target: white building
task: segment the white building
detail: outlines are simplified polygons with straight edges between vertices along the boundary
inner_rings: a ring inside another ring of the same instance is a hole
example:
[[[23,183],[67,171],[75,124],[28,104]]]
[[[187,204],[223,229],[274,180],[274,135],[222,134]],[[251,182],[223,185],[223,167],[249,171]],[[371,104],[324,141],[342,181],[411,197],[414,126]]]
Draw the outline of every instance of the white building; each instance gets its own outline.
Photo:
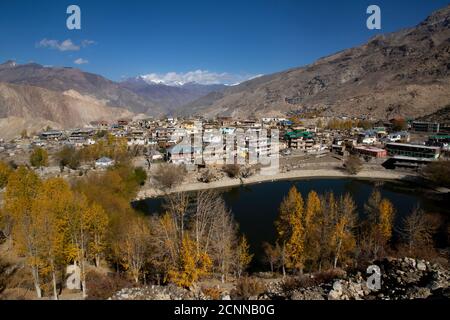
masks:
[[[111,159],[107,157],[102,157],[95,162],[95,166],[98,168],[106,168],[111,166],[114,165],[114,160]]]

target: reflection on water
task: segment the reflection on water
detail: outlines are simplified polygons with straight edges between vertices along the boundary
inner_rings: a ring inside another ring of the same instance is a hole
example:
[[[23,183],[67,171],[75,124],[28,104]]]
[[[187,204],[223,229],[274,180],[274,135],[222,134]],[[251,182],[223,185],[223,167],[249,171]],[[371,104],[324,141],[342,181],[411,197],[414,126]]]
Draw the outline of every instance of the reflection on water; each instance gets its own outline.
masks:
[[[348,192],[352,195],[358,208],[359,213],[363,215],[364,204],[375,187],[379,187],[383,197],[389,199],[394,205],[397,211],[396,218],[396,225],[400,223],[403,217],[411,212],[418,204],[425,210],[431,212],[449,212],[449,206],[445,206],[442,199],[431,199],[422,192],[410,185],[394,182],[387,182],[347,179],[309,179],[311,180],[287,181],[281,181],[229,188],[221,191],[228,206],[232,211],[241,231],[246,235],[250,243],[252,252],[255,256],[252,268],[259,268],[261,264],[261,258],[263,254],[261,246],[263,242],[273,243],[275,239],[275,233],[274,222],[277,216],[280,203],[292,185],[295,185],[305,198],[310,191],[314,190],[318,193],[334,192],[337,197]],[[161,199],[146,199],[135,204],[136,208],[148,214],[161,212]]]

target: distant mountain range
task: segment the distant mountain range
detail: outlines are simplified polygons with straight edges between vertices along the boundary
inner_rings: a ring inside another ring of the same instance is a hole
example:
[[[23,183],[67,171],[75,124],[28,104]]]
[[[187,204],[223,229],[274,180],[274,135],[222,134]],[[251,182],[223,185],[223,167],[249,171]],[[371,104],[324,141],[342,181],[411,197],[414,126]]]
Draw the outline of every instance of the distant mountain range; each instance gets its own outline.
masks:
[[[54,128],[83,126],[94,120],[114,120],[121,117],[131,118],[136,115],[141,114],[157,117],[177,113],[185,105],[213,91],[220,91],[224,89],[225,85],[204,85],[193,83],[189,83],[177,86],[169,86],[162,84],[149,83],[139,77],[121,82],[114,82],[98,75],[72,68],[46,67],[35,63],[23,64],[18,64],[13,61],[8,61],[0,65],[0,120],[0,138],[10,139],[25,129],[29,131],[38,131],[49,125]]]
[[[184,84],[172,85],[167,85],[163,83],[158,83],[150,81],[146,81],[144,77],[139,76],[139,77],[128,79],[120,83],[121,87],[129,90],[149,100],[162,107],[166,113],[178,113],[188,104],[212,92],[220,92],[226,88],[227,86],[219,84],[207,85],[199,84],[192,82]]]
[[[450,5],[434,13],[418,26],[374,38],[364,45],[346,50],[321,59],[310,65],[256,78],[234,86],[214,85],[203,85],[195,83],[182,83],[174,85],[153,82],[141,76],[120,82],[115,82],[98,75],[72,68],[56,67],[46,67],[35,63],[17,64],[11,60],[0,65],[0,138],[11,138],[23,129],[38,130],[51,123],[54,127],[81,126],[95,120],[131,117],[141,114],[158,117],[165,115],[199,115],[210,117],[225,115],[237,117],[262,116],[283,116],[290,112],[302,113],[306,111],[327,116],[336,116],[340,115],[384,119],[396,116],[419,117],[435,114],[450,103]]]
[[[343,51],[321,59],[311,65],[261,77],[224,90],[219,93],[214,92],[184,107],[184,114],[195,114],[212,117],[218,115],[225,115],[239,117],[256,116],[283,115],[289,112],[303,112],[307,111],[330,116],[342,115],[382,119],[398,116],[417,117],[433,113],[450,103],[450,5],[434,13],[418,26],[382,36],[377,36],[364,45]]]

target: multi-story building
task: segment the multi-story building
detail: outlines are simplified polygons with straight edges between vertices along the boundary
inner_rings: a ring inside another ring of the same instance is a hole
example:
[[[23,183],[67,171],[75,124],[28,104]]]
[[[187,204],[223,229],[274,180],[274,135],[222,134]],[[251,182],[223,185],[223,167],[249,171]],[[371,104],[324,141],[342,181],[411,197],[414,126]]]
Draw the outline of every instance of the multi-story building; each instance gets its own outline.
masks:
[[[436,122],[425,122],[416,121],[412,122],[412,130],[418,132],[426,132],[439,133],[440,131],[440,124]]]
[[[439,159],[440,154],[440,148],[431,146],[418,145],[399,143],[386,143],[386,149],[389,156],[400,156],[414,158]]]

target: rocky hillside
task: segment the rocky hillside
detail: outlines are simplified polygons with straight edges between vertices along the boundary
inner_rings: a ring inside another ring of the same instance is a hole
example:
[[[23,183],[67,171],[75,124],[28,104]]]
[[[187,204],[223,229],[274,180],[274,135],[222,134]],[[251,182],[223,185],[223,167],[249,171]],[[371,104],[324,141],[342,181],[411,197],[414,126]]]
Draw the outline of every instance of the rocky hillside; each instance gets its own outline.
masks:
[[[103,102],[89,96],[86,96],[74,90],[59,92],[49,90],[34,86],[9,84],[0,82],[0,138],[7,140],[16,136],[24,129],[31,133],[42,129],[49,125],[54,128],[75,127],[85,125],[94,120],[105,120],[109,121],[124,117],[130,117],[134,114],[124,109],[106,106]]]
[[[450,270],[439,265],[422,260],[408,258],[402,259],[386,259],[374,262],[381,270],[381,291],[371,291],[366,285],[366,275],[360,272],[354,274],[344,275],[317,285],[307,285],[308,281],[299,281],[298,285],[288,284],[288,280],[272,280],[266,283],[265,288],[256,295],[244,297],[251,300],[360,300],[401,300],[424,299],[450,299]],[[115,300],[178,300],[182,299],[195,300],[207,300],[211,298],[197,287],[190,290],[183,289],[170,285],[168,286],[157,286],[126,288],[114,294],[110,299]],[[236,288],[229,291],[221,291],[219,296],[222,300],[243,299]],[[311,277],[309,282],[314,282],[314,278]]]
[[[188,112],[210,116],[221,115],[228,115],[245,117],[251,115],[282,115],[289,111],[314,110],[324,115],[344,115],[384,119],[396,116],[418,117],[432,113],[447,105],[450,99],[450,5],[433,14],[420,24],[412,28],[374,38],[364,45],[343,51],[321,59],[311,65],[255,79],[217,93],[213,93],[194,102],[184,109]]]
[[[36,63],[22,64],[15,64],[12,60],[0,65],[0,82],[4,82],[19,85],[25,85],[43,88],[53,91],[60,92],[64,92],[70,90],[74,90],[85,96],[90,96],[100,101],[109,106],[125,108],[135,113],[143,113],[156,116],[165,113],[160,107],[151,101],[123,87],[118,83],[109,80],[101,76],[95,74],[84,72],[78,69],[70,68],[45,67]]]
[[[418,120],[421,121],[440,122],[443,123],[450,123],[450,105],[447,105],[447,106],[442,109],[441,109],[436,112],[419,118]]]

